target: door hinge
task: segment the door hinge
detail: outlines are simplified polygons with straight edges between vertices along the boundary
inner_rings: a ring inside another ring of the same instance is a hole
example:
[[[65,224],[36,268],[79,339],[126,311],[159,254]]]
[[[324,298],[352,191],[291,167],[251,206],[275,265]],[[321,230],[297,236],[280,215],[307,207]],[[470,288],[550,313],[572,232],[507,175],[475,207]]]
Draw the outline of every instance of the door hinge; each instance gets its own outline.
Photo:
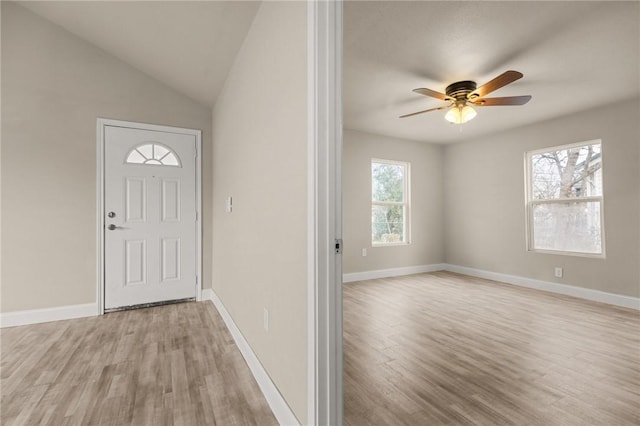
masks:
[[[343,244],[343,240],[341,239],[335,239],[335,253],[338,254],[342,254]]]

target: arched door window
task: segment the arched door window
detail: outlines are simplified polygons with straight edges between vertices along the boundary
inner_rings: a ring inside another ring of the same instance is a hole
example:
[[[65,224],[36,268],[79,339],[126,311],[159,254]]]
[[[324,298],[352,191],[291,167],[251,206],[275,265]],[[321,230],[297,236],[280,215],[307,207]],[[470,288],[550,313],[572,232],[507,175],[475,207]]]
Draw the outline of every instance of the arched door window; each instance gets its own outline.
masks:
[[[124,163],[131,164],[136,164],[170,166],[181,167],[180,159],[176,153],[166,146],[158,143],[146,143],[136,147],[129,152]]]

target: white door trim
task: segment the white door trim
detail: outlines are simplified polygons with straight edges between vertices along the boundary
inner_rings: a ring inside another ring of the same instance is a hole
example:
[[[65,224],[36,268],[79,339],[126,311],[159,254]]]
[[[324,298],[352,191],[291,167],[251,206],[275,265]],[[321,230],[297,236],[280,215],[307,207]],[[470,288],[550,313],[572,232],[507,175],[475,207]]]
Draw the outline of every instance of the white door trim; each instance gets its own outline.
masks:
[[[200,301],[202,297],[202,205],[201,143],[202,132],[198,130],[166,126],[134,122],[101,118],[97,118],[97,125],[97,232],[97,280],[96,299],[98,307],[98,315],[104,314],[104,295],[105,285],[104,274],[105,270],[104,255],[105,222],[104,218],[105,178],[105,134],[104,130],[106,126],[111,126],[192,135],[196,137],[196,158],[195,163],[196,175],[195,179],[196,207],[196,275],[197,279],[196,292],[196,300]]]
[[[306,424],[318,426],[341,426],[343,422],[343,372],[342,323],[342,257],[335,252],[335,240],[342,238],[341,219],[342,117],[342,0],[325,1],[307,0],[308,96],[307,145],[308,157],[308,408]]]

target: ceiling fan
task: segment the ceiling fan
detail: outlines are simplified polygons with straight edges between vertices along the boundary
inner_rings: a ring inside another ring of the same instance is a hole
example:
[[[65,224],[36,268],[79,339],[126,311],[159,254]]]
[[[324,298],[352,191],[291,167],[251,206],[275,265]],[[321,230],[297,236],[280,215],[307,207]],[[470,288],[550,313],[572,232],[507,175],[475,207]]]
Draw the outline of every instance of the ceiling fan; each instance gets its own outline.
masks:
[[[482,86],[478,87],[474,81],[461,81],[453,83],[446,87],[444,94],[427,88],[417,88],[412,91],[414,92],[449,102],[449,104],[439,107],[420,111],[400,116],[400,118],[404,118],[432,111],[448,109],[445,118],[452,123],[461,124],[473,119],[476,115],[476,111],[470,106],[507,106],[524,105],[531,99],[531,95],[505,97],[483,98],[488,94],[517,80],[523,77],[523,74],[517,71],[509,70],[500,75]]]

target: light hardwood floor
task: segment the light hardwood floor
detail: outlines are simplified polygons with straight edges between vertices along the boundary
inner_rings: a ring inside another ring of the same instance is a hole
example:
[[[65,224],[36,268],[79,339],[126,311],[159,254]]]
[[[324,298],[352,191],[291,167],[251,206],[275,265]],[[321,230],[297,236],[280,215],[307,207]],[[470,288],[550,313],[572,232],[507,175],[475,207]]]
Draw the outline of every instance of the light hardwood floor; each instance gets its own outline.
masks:
[[[344,361],[345,425],[640,425],[640,312],[445,272],[344,284]]]
[[[2,398],[0,420],[1,425],[181,425],[277,425],[275,419],[224,323],[211,302],[192,302],[130,311],[112,313],[105,316],[2,329],[1,334],[1,372],[0,381]]]

